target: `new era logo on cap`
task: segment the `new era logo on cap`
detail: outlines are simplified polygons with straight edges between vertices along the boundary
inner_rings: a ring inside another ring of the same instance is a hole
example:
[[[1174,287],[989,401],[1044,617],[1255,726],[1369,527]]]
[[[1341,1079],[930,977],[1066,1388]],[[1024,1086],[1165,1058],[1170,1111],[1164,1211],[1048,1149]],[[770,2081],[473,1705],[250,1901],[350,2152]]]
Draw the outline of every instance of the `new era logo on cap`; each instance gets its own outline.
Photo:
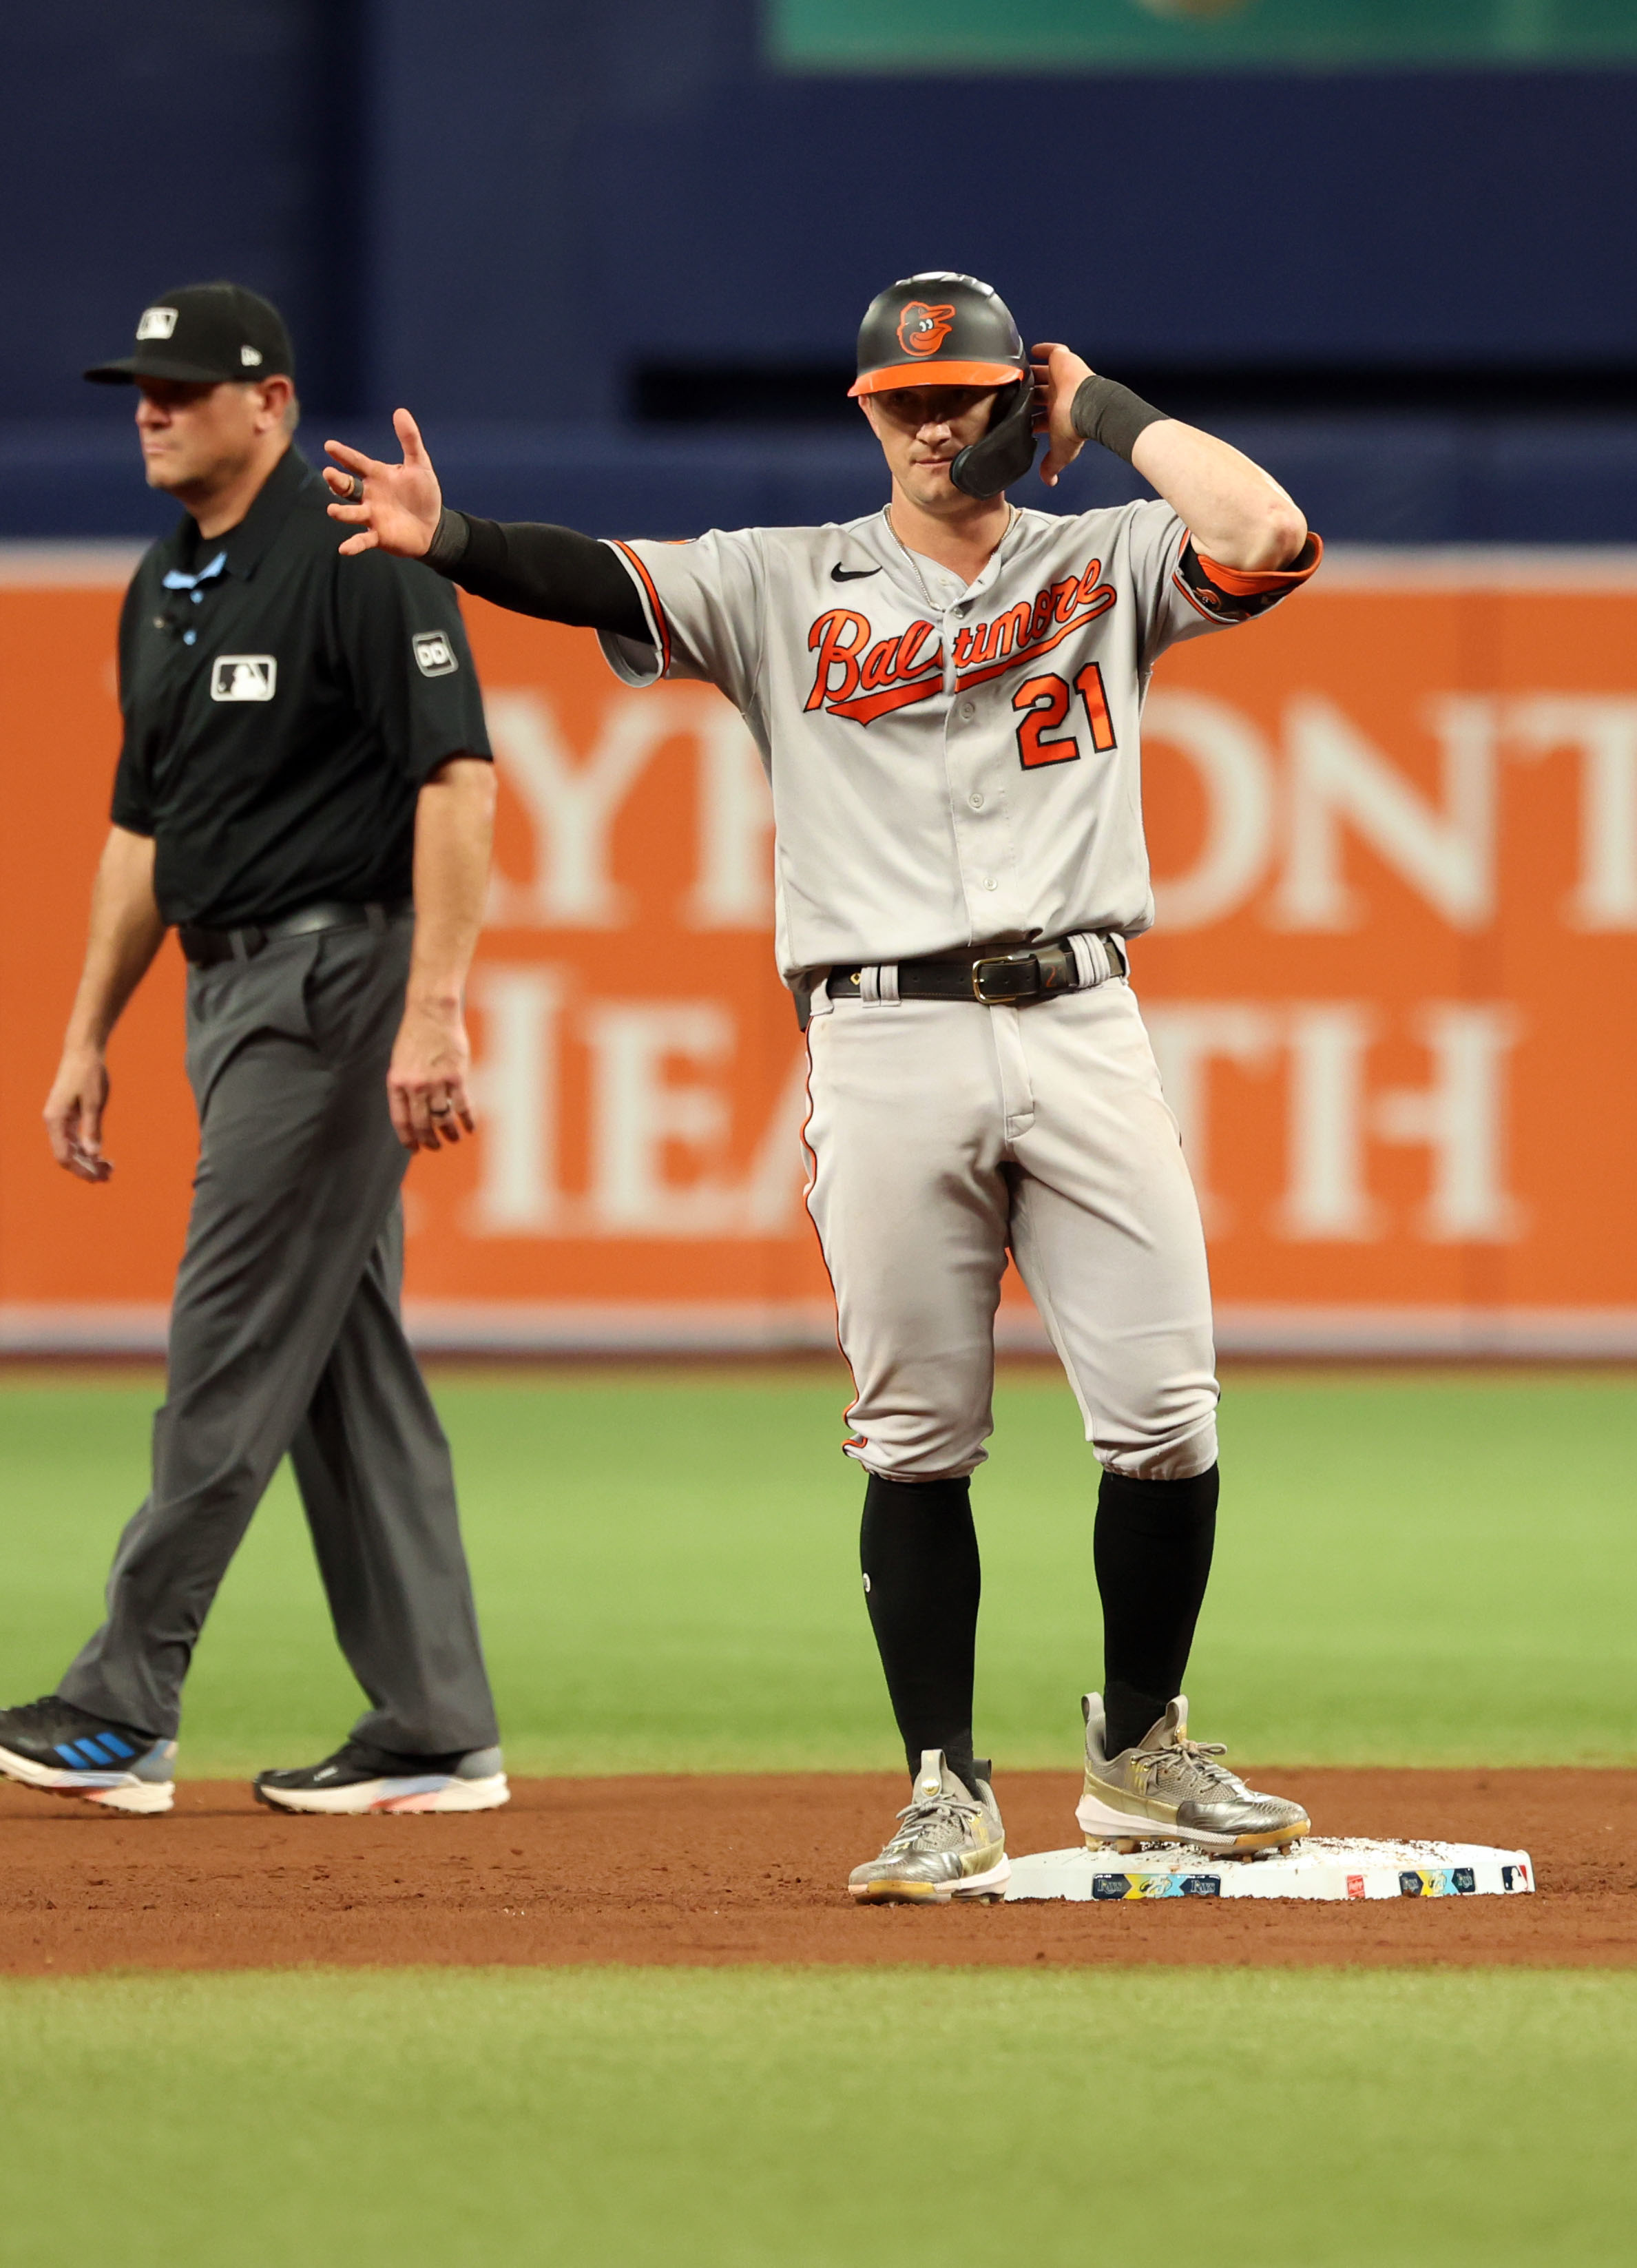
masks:
[[[220,655],[213,661],[210,682],[210,699],[218,702],[270,702],[274,696],[277,681],[277,661],[274,657],[263,655]]]
[[[423,674],[432,677],[453,674],[459,668],[459,659],[446,633],[434,631],[418,634],[412,639],[412,647],[417,663]]]
[[[178,309],[166,306],[154,306],[144,310],[138,321],[136,335],[137,342],[169,339],[174,331],[178,318]]]

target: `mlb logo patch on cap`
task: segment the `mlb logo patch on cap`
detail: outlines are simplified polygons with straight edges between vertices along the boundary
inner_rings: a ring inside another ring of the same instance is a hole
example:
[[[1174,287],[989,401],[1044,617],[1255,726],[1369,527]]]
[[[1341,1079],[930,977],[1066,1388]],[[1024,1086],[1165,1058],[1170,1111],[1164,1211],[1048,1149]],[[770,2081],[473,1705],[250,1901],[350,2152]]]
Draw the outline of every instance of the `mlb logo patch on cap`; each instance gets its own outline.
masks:
[[[167,340],[173,335],[178,318],[178,310],[173,306],[153,306],[144,311],[138,321],[136,335],[137,342],[158,339]]]
[[[446,633],[435,631],[416,635],[411,642],[416,661],[423,674],[432,677],[453,674],[459,668],[459,660]]]
[[[270,702],[274,696],[277,681],[277,658],[264,655],[220,655],[213,661],[210,682],[210,699],[218,702]]]

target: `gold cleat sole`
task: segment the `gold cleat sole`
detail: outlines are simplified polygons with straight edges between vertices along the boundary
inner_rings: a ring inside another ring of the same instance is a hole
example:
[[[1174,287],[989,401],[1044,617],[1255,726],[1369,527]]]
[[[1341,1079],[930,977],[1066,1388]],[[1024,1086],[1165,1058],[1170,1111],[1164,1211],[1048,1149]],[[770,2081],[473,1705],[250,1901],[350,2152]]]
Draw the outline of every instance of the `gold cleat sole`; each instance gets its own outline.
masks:
[[[1229,1841],[1220,1838],[1203,1839],[1193,1834],[1160,1830],[1132,1837],[1085,1834],[1085,1846],[1093,1852],[1112,1851],[1120,1855],[1132,1855],[1147,1848],[1188,1846],[1199,1851],[1205,1855],[1228,1858],[1250,1858],[1264,1851],[1290,1849],[1311,1832],[1310,1822],[1305,1820],[1298,1826],[1285,1826],[1241,1837]]]
[[[915,1904],[992,1904],[1003,1901],[1004,1885],[1010,1874],[1009,1863],[1004,1855],[980,1876],[939,1883],[917,1882],[889,1879],[847,1886],[856,1904],[903,1903]]]
[[[1235,1852],[1254,1853],[1265,1850],[1291,1848],[1311,1832],[1310,1822],[1304,1818],[1299,1825],[1287,1825],[1258,1834],[1237,1837],[1231,1847]]]

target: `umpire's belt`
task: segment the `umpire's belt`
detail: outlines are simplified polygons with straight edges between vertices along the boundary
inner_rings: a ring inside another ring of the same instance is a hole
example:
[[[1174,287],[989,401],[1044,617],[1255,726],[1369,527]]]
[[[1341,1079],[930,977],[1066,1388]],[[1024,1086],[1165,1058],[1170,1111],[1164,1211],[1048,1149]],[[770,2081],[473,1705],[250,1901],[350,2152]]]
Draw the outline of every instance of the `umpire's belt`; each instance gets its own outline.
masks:
[[[362,903],[320,901],[269,923],[248,924],[232,929],[212,929],[188,924],[179,924],[177,934],[186,958],[195,966],[206,967],[231,960],[247,961],[255,957],[271,942],[324,932],[366,928],[378,932],[413,912],[413,899],[404,898],[390,902]]]
[[[1008,947],[931,957],[875,966],[831,968],[825,985],[830,997],[883,1002],[908,998],[977,1002],[987,1005],[1020,1004],[1095,986],[1128,973],[1122,944],[1113,934],[1084,933],[1021,947]]]

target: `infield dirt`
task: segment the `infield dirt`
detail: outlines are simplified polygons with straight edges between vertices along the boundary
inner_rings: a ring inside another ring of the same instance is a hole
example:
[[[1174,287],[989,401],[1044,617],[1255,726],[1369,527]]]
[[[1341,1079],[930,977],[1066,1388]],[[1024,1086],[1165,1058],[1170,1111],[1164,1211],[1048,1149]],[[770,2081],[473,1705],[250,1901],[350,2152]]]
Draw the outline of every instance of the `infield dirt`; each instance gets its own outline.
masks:
[[[853,1909],[844,1890],[849,1868],[883,1842],[905,1784],[888,1775],[663,1777],[519,1780],[506,1810],[467,1817],[290,1818],[256,1808],[243,1783],[183,1782],[171,1815],[125,1820],[85,1805],[0,1786],[0,1973],[57,1975],[112,1970],[478,1963],[1390,1964],[1637,1965],[1637,1771],[1265,1771],[1260,1781],[1303,1800],[1323,1832],[1464,1839],[1531,1851],[1540,1889],[1531,1896],[1323,1905],[1244,1902]],[[1073,1844],[1075,1776],[1019,1772],[999,1783],[1013,1853]]]

